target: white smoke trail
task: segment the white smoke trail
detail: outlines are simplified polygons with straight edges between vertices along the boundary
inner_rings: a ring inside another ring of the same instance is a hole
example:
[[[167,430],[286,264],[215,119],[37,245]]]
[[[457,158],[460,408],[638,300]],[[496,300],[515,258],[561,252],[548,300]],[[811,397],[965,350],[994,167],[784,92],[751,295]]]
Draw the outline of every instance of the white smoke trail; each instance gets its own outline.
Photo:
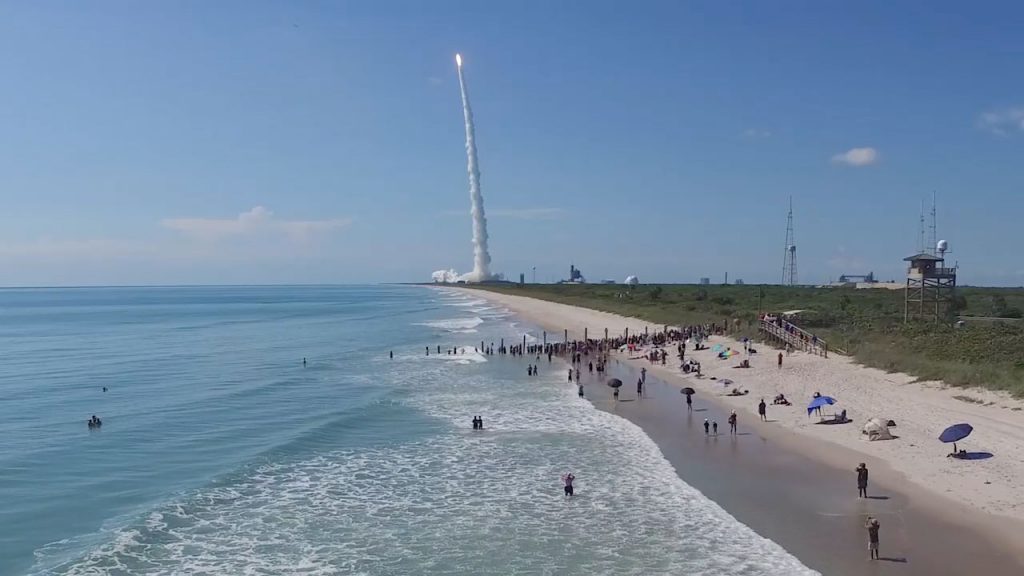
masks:
[[[473,271],[462,278],[467,281],[483,281],[491,279],[490,264],[491,260],[488,248],[488,240],[487,225],[480,186],[480,178],[475,141],[475,131],[472,112],[463,75],[461,56],[457,54],[456,59],[462,100],[464,112],[466,136],[466,148],[468,160],[467,170],[469,178],[471,205],[471,213],[473,221],[474,264]]]

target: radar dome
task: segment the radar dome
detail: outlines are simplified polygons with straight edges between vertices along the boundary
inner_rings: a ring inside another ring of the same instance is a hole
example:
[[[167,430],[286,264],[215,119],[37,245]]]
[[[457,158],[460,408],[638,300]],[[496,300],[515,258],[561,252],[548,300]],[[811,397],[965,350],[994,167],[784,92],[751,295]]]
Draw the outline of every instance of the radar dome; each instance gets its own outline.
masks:
[[[639,281],[637,277],[632,275],[626,278],[625,283],[626,284],[630,286],[635,286],[639,284]]]
[[[945,240],[939,240],[937,243],[937,250],[941,253],[948,251],[948,242]]]

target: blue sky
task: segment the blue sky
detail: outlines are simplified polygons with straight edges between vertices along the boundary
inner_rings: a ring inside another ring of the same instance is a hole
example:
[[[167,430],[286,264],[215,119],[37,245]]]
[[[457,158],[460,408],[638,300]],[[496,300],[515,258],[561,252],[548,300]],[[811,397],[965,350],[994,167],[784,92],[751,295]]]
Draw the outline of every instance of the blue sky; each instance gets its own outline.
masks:
[[[461,51],[474,110],[494,269],[513,277],[536,266],[538,281],[564,277],[573,261],[593,280],[636,274],[644,281],[693,282],[702,276],[777,283],[781,277],[787,197],[793,195],[800,281],[822,282],[848,272],[899,278],[903,257],[915,251],[920,203],[937,191],[939,236],[949,240],[964,283],[1024,285],[1024,33],[1024,5],[1013,2],[274,2],[219,2],[28,2],[0,4],[0,285],[270,283],[420,281],[439,268],[471,269],[471,232],[464,138],[454,54]]]

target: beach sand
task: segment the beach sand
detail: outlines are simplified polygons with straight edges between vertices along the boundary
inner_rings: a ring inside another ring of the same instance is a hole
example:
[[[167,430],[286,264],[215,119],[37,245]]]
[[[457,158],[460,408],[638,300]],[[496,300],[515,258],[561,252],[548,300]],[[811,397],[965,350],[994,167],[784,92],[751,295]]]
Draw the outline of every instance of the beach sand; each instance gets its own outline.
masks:
[[[1024,451],[1024,414],[1022,402],[984,390],[947,389],[936,383],[913,383],[913,377],[866,368],[836,354],[827,359],[799,352],[785,357],[782,369],[775,367],[777,351],[761,344],[748,369],[733,369],[743,356],[719,361],[710,350],[686,353],[702,363],[704,379],[682,375],[673,348],[668,366],[655,365],[620,354],[613,366],[624,380],[623,399],[635,398],[635,382],[641,367],[647,367],[650,398],[613,405],[610,392],[595,383],[588,385],[588,399],[635,422],[655,440],[683,478],[761,534],[773,539],[823,574],[1024,574]],[[548,331],[548,340],[581,339],[586,327],[591,338],[622,334],[661,330],[660,326],[594,310],[475,289],[471,293],[499,304]],[[959,422],[970,422],[976,430],[959,447],[969,451],[992,453],[992,458],[967,461],[945,458],[951,448],[935,439],[946,426]],[[819,426],[817,417],[808,418],[804,407],[815,391],[837,398],[836,411],[846,409],[853,423]],[[870,442],[861,439],[860,424],[873,415],[897,421],[894,440]],[[863,518],[870,513],[883,522],[882,562],[868,563]],[[865,461],[872,473],[869,493],[886,499],[856,499],[855,465]],[[695,408],[703,410],[688,417],[679,387],[695,387]],[[711,414],[719,421],[719,438],[706,441],[701,424]],[[731,439],[725,418],[730,409],[738,412],[741,436]],[[762,397],[768,402],[768,423],[760,423],[755,408]],[[789,407],[771,405],[771,399],[780,391],[795,404]],[[742,344],[722,337],[711,340],[742,351]],[[724,395],[734,386],[751,392],[735,399]],[[711,377],[734,379],[735,385],[724,388]],[[957,400],[956,395],[968,396],[981,402]]]

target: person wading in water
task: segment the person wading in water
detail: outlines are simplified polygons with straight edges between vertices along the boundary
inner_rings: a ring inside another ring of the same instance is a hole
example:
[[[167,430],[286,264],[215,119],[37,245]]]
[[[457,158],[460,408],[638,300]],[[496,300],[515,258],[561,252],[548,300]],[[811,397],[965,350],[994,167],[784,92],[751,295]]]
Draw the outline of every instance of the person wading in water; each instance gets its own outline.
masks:
[[[866,519],[865,528],[867,529],[869,537],[869,542],[868,546],[871,560],[876,560],[879,556],[879,533],[880,525],[878,520],[870,516]]]
[[[860,463],[858,467],[855,470],[857,474],[858,498],[867,498],[866,490],[868,482],[869,473],[865,463]]]
[[[564,495],[567,497],[572,497],[574,494],[573,481],[575,480],[575,476],[570,472],[562,476],[562,480],[564,484]]]

